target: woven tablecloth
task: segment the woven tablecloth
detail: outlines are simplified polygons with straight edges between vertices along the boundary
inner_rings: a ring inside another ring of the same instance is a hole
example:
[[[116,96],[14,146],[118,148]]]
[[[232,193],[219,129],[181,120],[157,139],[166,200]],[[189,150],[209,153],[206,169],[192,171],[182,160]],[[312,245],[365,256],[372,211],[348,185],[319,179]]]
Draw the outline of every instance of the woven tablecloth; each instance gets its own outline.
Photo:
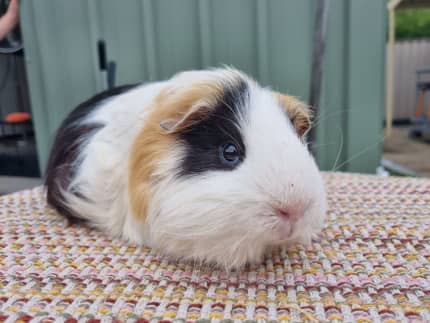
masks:
[[[227,273],[193,266],[189,264],[170,262],[145,248],[110,239],[99,232],[77,225],[67,227],[65,220],[47,207],[42,189],[38,188],[0,197],[0,321],[69,322],[83,321],[96,322],[127,321],[198,322],[310,321],[355,322],[430,322],[430,179],[387,178],[349,174],[331,173],[324,176],[328,189],[329,206],[327,225],[320,239],[308,247],[299,246],[272,252],[263,263],[240,272]]]

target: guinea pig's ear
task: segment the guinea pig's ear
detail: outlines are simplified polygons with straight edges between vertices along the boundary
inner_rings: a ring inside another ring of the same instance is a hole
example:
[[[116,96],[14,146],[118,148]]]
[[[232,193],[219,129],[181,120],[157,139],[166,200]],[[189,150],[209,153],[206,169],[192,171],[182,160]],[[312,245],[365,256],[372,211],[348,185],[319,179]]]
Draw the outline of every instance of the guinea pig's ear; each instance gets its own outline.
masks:
[[[273,92],[276,98],[287,113],[299,136],[301,137],[305,135],[310,128],[312,124],[312,113],[310,107],[304,103],[294,97],[276,92]]]
[[[222,96],[223,92],[223,87],[214,82],[198,82],[195,84],[184,86],[171,85],[160,92],[155,101],[156,109],[155,107],[157,121],[162,130],[169,134],[178,133],[188,129],[194,125],[207,118],[214,109],[218,101],[218,98]]]
[[[199,104],[199,103],[190,107],[183,115],[179,115],[175,118],[162,120],[160,123],[160,127],[169,133],[177,133],[188,129],[192,126],[206,118],[212,109],[203,103]]]

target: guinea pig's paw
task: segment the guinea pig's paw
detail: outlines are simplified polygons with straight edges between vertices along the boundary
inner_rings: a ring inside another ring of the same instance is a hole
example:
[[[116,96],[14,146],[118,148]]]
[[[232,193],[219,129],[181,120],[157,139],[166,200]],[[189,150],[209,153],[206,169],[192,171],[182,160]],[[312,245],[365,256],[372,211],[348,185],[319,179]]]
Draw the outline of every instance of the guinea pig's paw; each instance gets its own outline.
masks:
[[[316,229],[317,228],[314,228],[310,229],[307,233],[302,235],[299,239],[300,243],[308,247],[312,245],[312,243],[321,240],[321,238],[322,226]]]
[[[312,243],[312,234],[313,233],[309,232],[305,234],[303,234],[297,239],[299,243],[307,247],[309,247]]]
[[[314,225],[310,230],[309,236],[311,241],[320,240],[321,238],[321,234],[324,229],[325,225],[323,221],[320,221],[320,222]]]
[[[312,233],[311,236],[311,240],[313,241],[317,241],[321,240],[322,236],[322,232],[320,231],[316,231]]]

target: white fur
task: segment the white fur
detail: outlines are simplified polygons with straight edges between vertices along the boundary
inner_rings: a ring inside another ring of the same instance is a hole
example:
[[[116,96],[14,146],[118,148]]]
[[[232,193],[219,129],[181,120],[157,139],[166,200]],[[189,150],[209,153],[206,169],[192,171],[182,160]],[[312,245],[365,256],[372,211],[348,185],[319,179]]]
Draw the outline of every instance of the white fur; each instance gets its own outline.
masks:
[[[69,190],[77,189],[92,200],[86,201],[67,193],[67,202],[74,211],[91,220],[94,225],[114,235],[119,235],[138,243],[145,243],[170,256],[217,263],[227,268],[240,267],[246,263],[260,261],[267,247],[298,241],[307,242],[322,229],[326,206],[325,191],[321,177],[312,157],[286,117],[285,113],[268,90],[260,87],[253,81],[246,78],[250,86],[250,110],[238,125],[243,135],[246,149],[246,158],[238,168],[232,171],[213,171],[187,178],[173,176],[184,151],[179,144],[165,160],[161,161],[158,171],[164,178],[153,190],[153,197],[150,202],[146,222],[139,221],[131,214],[127,192],[128,158],[133,140],[145,122],[146,109],[159,91],[167,85],[186,86],[199,79],[230,80],[240,73],[230,69],[182,73],[170,81],[144,86],[106,102],[88,118],[86,122],[100,122],[105,125],[83,149],[77,175]],[[297,221],[293,223],[293,233],[287,237],[282,235],[283,220],[274,214],[274,206],[287,207],[297,213]]]

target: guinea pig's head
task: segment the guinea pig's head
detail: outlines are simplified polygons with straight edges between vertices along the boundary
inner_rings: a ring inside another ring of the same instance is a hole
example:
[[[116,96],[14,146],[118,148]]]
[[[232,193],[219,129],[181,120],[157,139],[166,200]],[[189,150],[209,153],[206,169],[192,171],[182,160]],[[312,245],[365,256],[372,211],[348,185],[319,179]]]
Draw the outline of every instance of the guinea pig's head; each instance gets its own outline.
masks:
[[[294,242],[310,242],[311,238],[321,230],[326,210],[326,197],[322,178],[303,138],[310,125],[310,111],[304,104],[292,97],[280,94],[259,86],[255,81],[242,73],[232,69],[184,72],[171,79],[153,102],[153,106],[138,137],[133,145],[130,158],[129,187],[130,204],[133,214],[144,222],[146,239],[152,247],[169,255],[217,264],[230,268],[242,266],[246,263],[259,261],[268,247]]]

